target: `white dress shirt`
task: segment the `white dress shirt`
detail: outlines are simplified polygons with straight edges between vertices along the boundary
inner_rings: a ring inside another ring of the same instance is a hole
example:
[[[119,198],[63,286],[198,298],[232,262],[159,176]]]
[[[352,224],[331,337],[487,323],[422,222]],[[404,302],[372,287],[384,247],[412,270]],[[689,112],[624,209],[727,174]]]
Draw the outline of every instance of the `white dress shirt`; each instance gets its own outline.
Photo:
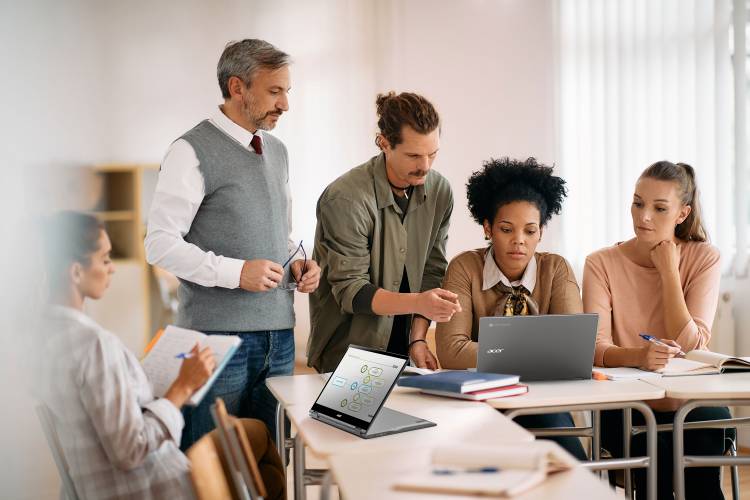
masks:
[[[184,237],[188,232],[205,195],[205,183],[199,168],[199,161],[192,146],[185,139],[178,139],[169,148],[162,163],[155,192],[149,213],[147,234],[145,240],[146,259],[151,264],[164,268],[178,277],[205,287],[221,287],[233,289],[239,286],[244,259],[233,256],[216,255],[213,251],[204,251],[195,245],[185,241]],[[209,120],[213,125],[246,148],[252,150],[250,143],[254,135],[227,117],[218,107]],[[286,190],[288,223],[290,232],[288,246],[290,254],[298,247],[291,237],[292,217],[291,197],[287,178]],[[256,133],[263,140],[263,134],[259,129]]]
[[[489,247],[485,255],[485,259],[483,271],[483,279],[482,290],[484,291],[493,287],[500,282],[509,287],[523,285],[531,295],[535,287],[537,271],[537,263],[535,255],[533,255],[526,268],[520,280],[511,282],[498,267],[494,257],[493,247]]]
[[[66,307],[54,306],[44,314],[41,328],[35,334],[34,392],[49,408],[76,491],[80,499],[139,499],[193,498],[188,458],[178,449],[184,424],[182,413],[168,400],[154,397],[151,386],[139,362],[114,334],[107,331],[80,311]]]

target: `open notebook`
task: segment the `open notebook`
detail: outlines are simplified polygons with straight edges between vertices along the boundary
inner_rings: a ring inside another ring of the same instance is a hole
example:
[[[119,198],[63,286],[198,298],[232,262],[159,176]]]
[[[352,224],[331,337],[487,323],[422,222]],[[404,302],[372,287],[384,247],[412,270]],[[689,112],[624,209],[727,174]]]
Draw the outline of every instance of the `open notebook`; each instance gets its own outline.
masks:
[[[436,448],[433,452],[430,466],[423,472],[406,474],[397,480],[393,486],[396,490],[433,493],[505,497],[515,496],[543,482],[548,474],[570,469],[577,466],[577,461],[554,442],[539,440],[534,442],[516,445],[464,445]]]
[[[596,379],[600,376],[612,380],[645,379],[666,376],[680,376],[695,375],[718,374],[727,371],[750,371],[750,357],[736,357],[704,350],[693,350],[688,352],[684,358],[671,358],[665,367],[654,372],[641,370],[637,368],[622,367],[610,368],[594,367],[593,371]]]
[[[145,357],[141,362],[148,379],[151,383],[156,397],[163,397],[166,392],[178,375],[183,360],[175,357],[180,353],[189,352],[198,341],[201,349],[210,346],[216,358],[216,368],[206,383],[192,395],[186,404],[194,406],[198,405],[241,343],[240,337],[229,335],[206,335],[200,332],[181,328],[170,325],[148,345]]]
[[[750,370],[750,357],[735,357],[706,350],[693,350],[688,352],[684,358],[671,358],[665,367],[657,371],[665,376],[692,375],[712,374],[723,373],[724,371],[743,370]]]

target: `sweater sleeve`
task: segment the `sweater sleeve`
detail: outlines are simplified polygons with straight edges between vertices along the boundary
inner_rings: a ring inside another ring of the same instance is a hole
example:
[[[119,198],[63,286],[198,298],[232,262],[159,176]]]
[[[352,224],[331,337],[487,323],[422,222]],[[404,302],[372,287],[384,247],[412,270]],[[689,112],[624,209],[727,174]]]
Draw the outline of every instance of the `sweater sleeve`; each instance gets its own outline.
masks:
[[[556,267],[553,280],[548,314],[574,314],[583,312],[583,306],[581,298],[581,292],[574,273],[569,263],[564,258],[560,258],[560,261]]]
[[[718,301],[721,269],[719,251],[715,248],[707,245],[710,250],[702,261],[696,265],[697,269],[690,277],[684,287],[685,302],[691,318],[679,333],[676,342],[686,351],[706,348],[711,336],[711,326],[716,312]]]
[[[600,256],[590,254],[585,261],[583,280],[583,308],[586,313],[595,313],[599,315],[595,350],[594,365],[599,366],[604,366],[604,355],[606,350],[615,345],[612,336],[612,296],[605,268]]]
[[[473,321],[472,282],[472,276],[456,257],[449,265],[443,281],[443,288],[457,294],[462,310],[454,315],[450,322],[438,323],[436,330],[436,339],[437,355],[442,368],[451,369],[464,369],[477,366],[477,343],[471,339]]]

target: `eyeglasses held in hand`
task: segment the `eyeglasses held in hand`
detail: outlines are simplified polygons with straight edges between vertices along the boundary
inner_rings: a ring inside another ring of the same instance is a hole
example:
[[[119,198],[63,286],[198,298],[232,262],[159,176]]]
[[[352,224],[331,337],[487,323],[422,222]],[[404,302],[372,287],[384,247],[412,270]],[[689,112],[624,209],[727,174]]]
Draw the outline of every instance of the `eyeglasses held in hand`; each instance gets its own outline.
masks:
[[[294,290],[298,287],[298,282],[291,269],[290,263],[300,252],[303,256],[302,275],[305,272],[307,259],[306,252],[303,246],[303,241],[301,240],[295,251],[292,253],[282,266],[283,268],[287,268],[289,265],[289,273],[290,279],[282,281],[282,283],[277,287],[284,290]]]

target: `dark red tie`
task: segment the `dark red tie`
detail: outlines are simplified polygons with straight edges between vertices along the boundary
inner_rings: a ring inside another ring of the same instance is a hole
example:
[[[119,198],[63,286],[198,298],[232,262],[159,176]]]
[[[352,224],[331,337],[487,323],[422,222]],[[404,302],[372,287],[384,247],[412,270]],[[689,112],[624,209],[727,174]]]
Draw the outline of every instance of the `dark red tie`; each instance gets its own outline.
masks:
[[[261,155],[262,153],[262,143],[261,139],[259,135],[253,135],[250,145],[251,145],[256,154]]]

